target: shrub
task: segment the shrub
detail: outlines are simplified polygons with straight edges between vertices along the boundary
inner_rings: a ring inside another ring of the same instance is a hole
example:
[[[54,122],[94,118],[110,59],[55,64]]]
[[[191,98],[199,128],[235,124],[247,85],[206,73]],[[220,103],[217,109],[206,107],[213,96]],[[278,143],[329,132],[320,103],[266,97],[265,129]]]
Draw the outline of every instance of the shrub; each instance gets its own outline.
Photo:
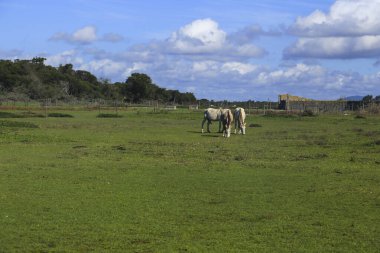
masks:
[[[36,113],[29,111],[25,112],[23,112],[21,113],[22,117],[46,117],[42,114]]]
[[[357,119],[365,119],[366,117],[362,114],[358,114],[354,117]]]
[[[116,114],[103,113],[101,113],[96,116],[99,118],[119,118],[123,116]]]
[[[306,117],[314,117],[318,115],[311,110],[307,109],[305,110],[301,113],[301,116]]]
[[[37,128],[39,127],[35,124],[27,122],[22,122],[6,121],[0,121],[0,127],[12,127],[17,128],[15,127],[24,128]]]
[[[249,127],[262,127],[262,125],[258,124],[250,124]]]
[[[72,118],[73,116],[69,114],[59,113],[50,113],[49,112],[48,117],[68,117]]]
[[[7,112],[0,112],[0,118],[22,118],[23,116],[18,114]]]
[[[0,118],[19,118],[36,117],[45,117],[44,115],[35,113],[28,111],[26,112],[16,113],[4,112],[0,112]]]

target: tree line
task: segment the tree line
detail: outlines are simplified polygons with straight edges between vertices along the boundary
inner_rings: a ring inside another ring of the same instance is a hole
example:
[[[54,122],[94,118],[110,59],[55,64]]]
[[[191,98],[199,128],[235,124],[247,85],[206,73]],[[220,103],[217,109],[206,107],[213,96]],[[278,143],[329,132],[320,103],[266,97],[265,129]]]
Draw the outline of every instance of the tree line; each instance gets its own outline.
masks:
[[[94,99],[99,98],[104,99],[123,100],[127,102],[139,103],[145,100],[157,100],[164,103],[192,103],[197,102],[194,94],[189,92],[183,93],[177,90],[173,90],[162,88],[152,82],[152,80],[147,74],[141,73],[133,73],[123,82],[112,83],[104,79],[99,79],[90,72],[82,70],[74,70],[72,64],[66,64],[55,67],[44,64],[45,58],[37,57],[30,60],[0,60],[0,96],[17,99],[42,99],[49,98],[59,100],[65,100],[74,98],[79,99]]]

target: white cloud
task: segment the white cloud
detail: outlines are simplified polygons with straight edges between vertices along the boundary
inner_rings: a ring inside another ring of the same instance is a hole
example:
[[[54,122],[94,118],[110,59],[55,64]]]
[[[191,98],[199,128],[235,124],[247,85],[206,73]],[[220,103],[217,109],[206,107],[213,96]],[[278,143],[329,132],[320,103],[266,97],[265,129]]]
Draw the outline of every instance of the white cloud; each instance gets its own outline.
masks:
[[[378,16],[380,12],[380,0],[337,0],[331,7],[329,13],[324,13],[318,10],[306,17],[299,17],[291,27],[290,30],[297,35],[307,37],[342,36],[346,36],[350,37],[354,36],[373,35],[380,35],[380,20]]]
[[[290,27],[289,32],[300,37],[294,44],[284,50],[284,54],[285,58],[293,58],[297,57],[312,58],[337,58],[341,59],[352,58],[368,58],[380,56],[380,21],[379,17],[380,9],[380,0],[337,0],[331,7],[329,13],[324,13],[318,10],[305,17],[299,17],[294,24]]]
[[[221,72],[225,73],[232,72],[237,72],[241,75],[244,75],[254,71],[258,68],[256,65],[249,64],[245,63],[237,62],[227,62],[221,66]]]
[[[179,55],[195,56],[204,55],[207,57],[211,56],[214,60],[219,59],[246,58],[255,58],[264,56],[267,52],[265,50],[256,46],[249,41],[245,41],[244,43],[238,43],[239,40],[234,40],[230,35],[227,41],[227,33],[221,29],[219,27],[218,23],[211,19],[198,19],[189,24],[184,26],[170,36],[165,43],[156,43],[155,48],[167,53],[171,53]],[[237,35],[235,36],[242,36],[241,34]]]
[[[299,84],[303,82],[318,84],[321,79],[319,79],[324,77],[327,71],[318,65],[308,65],[299,63],[294,66],[277,70],[264,72],[259,73],[256,80],[259,83],[267,85],[268,84],[286,84],[295,85]]]
[[[217,23],[210,19],[203,19],[199,20],[196,20],[189,24],[181,28],[176,32],[172,34],[168,41],[175,50],[182,53],[202,53],[213,52],[222,48],[225,42],[226,38],[226,33],[219,28]]]
[[[121,35],[113,33],[107,33],[100,37],[97,35],[97,31],[95,26],[86,26],[84,27],[79,29],[71,34],[62,32],[54,34],[50,39],[52,41],[64,41],[69,43],[80,44],[90,44],[97,41],[116,42],[122,41],[124,39]]]
[[[44,62],[48,65],[57,66],[61,64],[63,65],[68,64],[78,65],[83,63],[84,61],[84,59],[77,54],[79,53],[75,50],[68,50],[61,53],[55,55],[47,56],[46,58],[46,62]]]
[[[254,40],[259,38],[261,36],[270,36],[275,37],[282,36],[283,32],[280,27],[278,30],[273,30],[267,31],[263,30],[261,26],[257,25],[250,25],[236,32],[232,33],[228,35],[227,40],[228,40],[234,44],[243,44],[250,43]]]
[[[200,72],[205,72],[214,71],[218,70],[218,63],[215,61],[196,61],[198,62],[193,62],[193,64],[192,71],[195,72],[202,73]]]
[[[127,70],[127,66],[125,63],[119,62],[114,61],[110,59],[103,59],[101,60],[94,60],[87,63],[82,64],[78,67],[81,69],[86,70],[90,72],[96,73],[101,76],[104,77],[111,77],[119,74],[125,72],[126,68]]]
[[[380,36],[363,36],[354,38],[344,37],[333,37],[311,38],[299,38],[296,43],[284,50],[284,54],[285,58],[303,57],[318,58],[338,58],[342,59],[355,58],[371,58],[380,56]]]
[[[73,33],[73,34],[71,37],[71,38],[73,42],[86,43],[90,43],[96,40],[97,39],[96,32],[96,28],[93,26],[87,26],[80,29]]]
[[[140,62],[136,62],[132,64],[133,65],[129,67],[121,74],[126,77],[127,77],[131,75],[133,73],[138,72],[142,72],[146,70],[149,65],[145,63]]]
[[[119,42],[124,40],[124,37],[118,34],[114,33],[106,33],[106,35],[105,33],[101,39],[102,41],[111,42]]]

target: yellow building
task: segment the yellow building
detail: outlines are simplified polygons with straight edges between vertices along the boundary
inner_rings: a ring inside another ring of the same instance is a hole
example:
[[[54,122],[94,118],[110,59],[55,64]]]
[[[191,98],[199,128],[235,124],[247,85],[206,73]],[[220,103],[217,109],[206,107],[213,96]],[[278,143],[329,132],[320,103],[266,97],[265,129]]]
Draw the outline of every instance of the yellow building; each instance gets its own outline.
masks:
[[[282,94],[280,95],[279,96],[279,109],[288,110],[290,109],[290,102],[299,102],[312,101],[314,100],[298,96],[294,96],[289,94]]]

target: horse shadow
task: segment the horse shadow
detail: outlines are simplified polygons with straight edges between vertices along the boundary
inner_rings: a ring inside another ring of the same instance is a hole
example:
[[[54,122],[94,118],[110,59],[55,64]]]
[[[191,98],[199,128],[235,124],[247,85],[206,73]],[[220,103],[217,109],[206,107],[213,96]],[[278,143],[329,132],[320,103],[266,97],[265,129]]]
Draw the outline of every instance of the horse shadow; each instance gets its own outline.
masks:
[[[207,134],[203,134],[200,136],[204,137],[208,137],[211,138],[209,137],[216,138],[221,137],[221,135]]]
[[[204,132],[206,133],[202,133],[199,131],[187,131],[187,133],[198,134],[199,134],[203,137],[211,137],[216,138],[221,136],[221,134],[220,136],[221,132],[218,134],[214,133],[210,133]]]
[[[193,133],[196,134],[194,133],[200,134],[202,132],[198,131],[186,131],[189,133]]]

